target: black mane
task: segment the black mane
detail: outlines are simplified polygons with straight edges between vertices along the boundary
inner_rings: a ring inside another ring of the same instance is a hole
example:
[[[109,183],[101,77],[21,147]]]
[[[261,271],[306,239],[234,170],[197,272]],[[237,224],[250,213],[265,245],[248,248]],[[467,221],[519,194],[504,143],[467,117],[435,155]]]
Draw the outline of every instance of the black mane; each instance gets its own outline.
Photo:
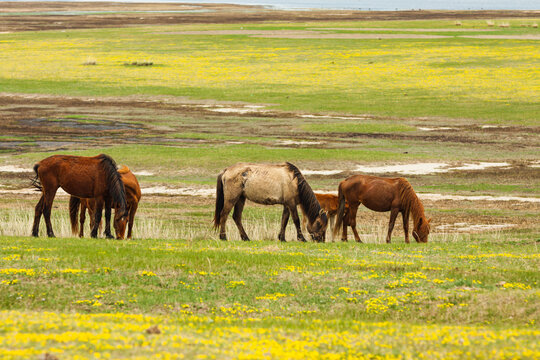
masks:
[[[321,210],[321,207],[313,191],[308,183],[303,176],[298,168],[294,165],[288,162],[286,162],[288,169],[294,174],[294,178],[296,178],[298,183],[298,190],[300,202],[305,214],[308,216],[310,223],[313,223],[319,215]]]
[[[120,211],[123,215],[126,211],[127,207],[126,201],[126,197],[124,185],[120,175],[117,170],[117,166],[114,160],[110,156],[103,154],[99,154],[98,158],[101,162],[102,167],[105,172],[107,176],[107,182],[109,191],[109,195],[111,196],[113,203],[117,204],[120,208]]]

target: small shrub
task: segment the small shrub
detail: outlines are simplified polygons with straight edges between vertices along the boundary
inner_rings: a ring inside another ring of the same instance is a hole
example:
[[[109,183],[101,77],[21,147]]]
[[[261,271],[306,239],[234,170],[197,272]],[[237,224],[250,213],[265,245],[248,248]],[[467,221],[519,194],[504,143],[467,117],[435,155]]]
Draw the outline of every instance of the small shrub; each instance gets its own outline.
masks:
[[[125,62],[124,65],[127,66],[152,66],[153,64],[153,62],[144,60],[146,61],[139,61]]]

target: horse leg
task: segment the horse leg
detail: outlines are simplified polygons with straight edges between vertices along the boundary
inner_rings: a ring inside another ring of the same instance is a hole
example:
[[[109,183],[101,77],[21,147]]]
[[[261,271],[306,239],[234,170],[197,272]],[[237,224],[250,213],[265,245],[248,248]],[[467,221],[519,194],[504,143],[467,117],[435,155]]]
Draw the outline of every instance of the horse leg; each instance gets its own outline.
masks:
[[[43,194],[35,207],[35,215],[34,222],[32,230],[32,236],[37,237],[39,236],[39,227],[41,216],[43,212],[44,202],[44,196]]]
[[[306,225],[308,220],[307,219],[307,215],[305,214],[303,214],[302,218],[302,222],[301,227],[302,225],[302,230],[305,232],[307,232],[307,227]]]
[[[329,225],[330,229],[332,229],[334,228],[335,220],[335,215],[331,215],[330,217],[329,215]],[[334,236],[332,230],[331,233],[332,242],[334,242]],[[326,232],[325,233],[326,235]]]
[[[127,239],[131,239],[132,235],[132,230],[134,222],[134,217],[138,207],[138,205],[137,203],[133,203],[129,212],[128,225],[128,230]]]
[[[94,222],[91,233],[91,237],[93,238],[97,238],[99,225],[100,225],[102,216],[102,212],[104,203],[103,199],[99,198],[101,199],[96,199],[95,203],[94,216]]]
[[[290,211],[291,215],[292,215],[293,221],[297,231],[297,240],[302,242],[306,242],[306,240],[302,233],[300,225],[300,222],[298,213],[297,208],[296,206],[292,206],[289,211]]]
[[[226,201],[225,202],[223,208],[220,214],[220,231],[219,238],[222,240],[227,240],[226,233],[226,224],[227,218],[230,212],[234,206],[236,202]]]
[[[348,222],[353,232],[355,239],[356,242],[362,243],[356,228],[356,217],[359,204],[354,205],[350,203],[349,212],[349,217]]]
[[[53,233],[52,225],[50,217],[51,217],[51,211],[55,195],[57,191],[57,188],[52,191],[46,192],[44,195],[44,201],[43,214],[45,221],[47,229],[47,233],[48,237],[50,237],[54,238],[55,236],[54,231]]]
[[[290,213],[290,211],[288,207],[286,206],[284,206],[283,213],[282,212],[281,228],[278,238],[280,241],[285,242],[285,231],[288,221]]]
[[[389,225],[388,232],[386,240],[387,244],[391,242],[391,233],[392,233],[396,218],[399,212],[399,209],[397,208],[392,208],[391,211]]]
[[[341,241],[343,242],[347,242],[347,230],[349,222],[348,219],[349,214],[346,214],[342,222],[342,234]]]
[[[409,218],[408,214],[404,211],[402,213],[403,226],[405,235],[405,241],[406,243],[410,243],[409,238]]]
[[[233,218],[238,229],[240,233],[241,239],[244,241],[248,241],[250,240],[242,224],[242,214],[246,199],[243,195],[234,206]]]
[[[80,220],[79,218],[80,226],[79,237],[84,237],[84,225],[86,218],[86,213],[87,205],[86,207],[86,202],[83,198],[80,203]],[[92,221],[89,222],[92,224]]]
[[[107,198],[106,200],[105,198],[105,229],[104,233],[105,237],[109,239],[113,239],[114,238],[111,233],[110,223],[111,221],[111,211],[112,213],[111,204],[111,199]]]

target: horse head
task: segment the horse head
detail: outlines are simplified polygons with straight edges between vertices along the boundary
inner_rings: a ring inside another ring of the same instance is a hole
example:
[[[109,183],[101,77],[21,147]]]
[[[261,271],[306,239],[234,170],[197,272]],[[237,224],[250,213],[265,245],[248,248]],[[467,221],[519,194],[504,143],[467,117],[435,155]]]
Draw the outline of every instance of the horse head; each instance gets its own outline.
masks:
[[[417,224],[416,224],[412,233],[413,236],[417,242],[427,243],[430,230],[430,225],[431,219],[427,220],[426,221],[425,217],[421,217]]]
[[[326,229],[328,224],[328,217],[325,211],[321,209],[319,213],[314,222],[308,222],[307,229],[313,240],[317,242],[325,242]]]
[[[128,217],[129,211],[127,208],[123,213],[119,208],[116,208],[115,213],[114,223],[114,227],[116,235],[116,238],[120,240],[124,239],[126,227],[128,221]]]

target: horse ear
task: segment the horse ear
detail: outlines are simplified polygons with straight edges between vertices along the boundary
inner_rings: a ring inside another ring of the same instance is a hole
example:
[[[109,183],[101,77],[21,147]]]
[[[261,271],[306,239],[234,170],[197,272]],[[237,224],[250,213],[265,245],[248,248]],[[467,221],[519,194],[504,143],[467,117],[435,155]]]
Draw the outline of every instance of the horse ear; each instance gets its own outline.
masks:
[[[427,222],[428,222],[428,224],[431,222],[432,218],[429,218]]]

